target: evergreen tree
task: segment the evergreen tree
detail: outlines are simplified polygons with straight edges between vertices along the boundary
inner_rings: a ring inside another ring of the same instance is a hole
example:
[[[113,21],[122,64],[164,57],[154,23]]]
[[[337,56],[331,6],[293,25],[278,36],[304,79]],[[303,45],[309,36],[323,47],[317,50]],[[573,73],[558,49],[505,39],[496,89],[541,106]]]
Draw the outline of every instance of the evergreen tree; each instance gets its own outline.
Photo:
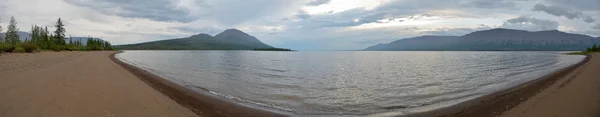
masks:
[[[105,41],[105,45],[107,48],[107,50],[113,50],[112,45],[109,43],[111,42]]]
[[[5,42],[3,37],[0,37],[0,44]],[[3,29],[1,25],[0,26],[0,31],[1,33]],[[1,49],[0,51],[2,51]],[[0,23],[1,23],[1,22],[0,21]]]
[[[54,42],[50,40],[49,32],[47,26],[42,30],[40,31],[41,33],[41,38],[43,39],[44,45],[43,49],[51,49],[50,47],[50,43],[54,43]]]
[[[19,30],[16,26],[17,23],[15,19],[13,18],[15,17],[11,17],[10,23],[9,24],[8,29],[5,35],[5,39],[7,43],[13,46],[15,46],[19,43],[20,39],[19,41],[18,29]]]
[[[55,25],[56,29],[54,33],[56,44],[61,45],[65,45],[65,43],[64,39],[66,38],[65,35],[66,29],[65,31],[64,25],[61,19],[60,17]]]
[[[72,36],[70,36],[69,39],[69,45],[72,46],[73,44]]]
[[[42,30],[43,32],[42,28],[36,25],[33,25],[31,29],[31,35],[30,33],[31,41],[32,43],[40,48],[43,48],[45,43],[43,38],[42,37]]]
[[[36,35],[37,37],[35,28],[32,24],[31,29],[30,36],[32,40],[32,42],[37,39],[34,37],[36,37]]]

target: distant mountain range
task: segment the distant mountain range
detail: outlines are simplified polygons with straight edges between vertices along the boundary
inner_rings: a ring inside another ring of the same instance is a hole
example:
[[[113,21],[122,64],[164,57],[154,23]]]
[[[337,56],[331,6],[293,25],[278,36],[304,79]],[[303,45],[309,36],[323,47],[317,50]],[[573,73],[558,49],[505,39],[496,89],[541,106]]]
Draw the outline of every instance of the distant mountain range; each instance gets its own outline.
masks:
[[[594,44],[600,44],[600,37],[593,37],[586,35],[566,33],[557,30],[541,31],[532,32],[528,31],[497,28],[499,29],[484,30],[471,33],[461,36],[422,36],[398,40],[385,44],[379,44],[368,47],[364,50],[377,51],[401,51],[405,50],[426,51],[579,51],[591,46]]]
[[[18,31],[19,38],[21,41],[30,40],[31,38],[31,33],[27,32]],[[84,46],[87,42],[88,37],[69,37],[73,40],[71,41],[75,41],[80,40],[83,44]],[[0,37],[3,38],[5,37],[5,33],[0,33]],[[97,38],[93,38],[99,40],[104,41],[103,39]],[[66,39],[65,42],[68,43],[69,43],[69,39]]]
[[[30,33],[26,32],[18,31],[17,34],[18,34],[21,41],[23,41],[27,39],[30,39]],[[0,33],[0,36],[3,40],[6,35],[6,33]]]
[[[256,38],[239,30],[235,29],[228,29],[214,36],[206,34],[199,34],[184,38],[173,39],[157,41],[125,45],[121,45],[115,46],[116,49],[129,50],[250,50],[262,48],[273,48],[272,46],[265,44]]]

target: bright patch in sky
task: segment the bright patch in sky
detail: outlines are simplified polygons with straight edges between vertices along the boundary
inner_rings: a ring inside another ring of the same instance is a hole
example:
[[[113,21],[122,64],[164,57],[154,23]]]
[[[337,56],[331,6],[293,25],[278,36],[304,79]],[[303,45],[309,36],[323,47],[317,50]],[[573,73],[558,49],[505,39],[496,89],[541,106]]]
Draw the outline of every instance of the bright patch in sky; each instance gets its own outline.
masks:
[[[336,13],[352,9],[358,8],[362,8],[367,10],[371,10],[378,6],[387,2],[392,1],[390,0],[331,0],[329,3],[316,6],[309,6],[304,8],[305,11],[309,14],[319,14]]]

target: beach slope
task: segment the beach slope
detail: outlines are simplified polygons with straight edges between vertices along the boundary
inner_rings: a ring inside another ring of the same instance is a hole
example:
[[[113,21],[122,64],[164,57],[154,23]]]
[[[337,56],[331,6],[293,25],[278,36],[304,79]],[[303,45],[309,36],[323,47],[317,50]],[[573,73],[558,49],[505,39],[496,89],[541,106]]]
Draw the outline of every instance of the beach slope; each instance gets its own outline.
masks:
[[[501,117],[600,117],[600,54],[597,53],[592,55],[591,59],[587,63],[564,76],[551,85],[530,98],[511,109],[502,113]]]
[[[157,117],[196,116],[196,114],[167,97],[146,84],[134,75],[112,61],[109,57],[115,51],[106,51],[102,52],[46,52],[31,54],[0,54],[0,117],[27,117],[42,116],[65,117],[109,116],[139,117]]]

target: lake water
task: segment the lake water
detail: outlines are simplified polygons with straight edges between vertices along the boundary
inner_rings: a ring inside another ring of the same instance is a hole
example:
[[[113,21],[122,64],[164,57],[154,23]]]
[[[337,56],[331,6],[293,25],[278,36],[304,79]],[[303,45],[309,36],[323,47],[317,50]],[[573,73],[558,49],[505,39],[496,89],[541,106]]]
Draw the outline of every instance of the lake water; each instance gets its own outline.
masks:
[[[419,107],[481,96],[487,94],[532,80],[577,63],[585,58],[584,56],[568,55],[562,55],[558,52],[456,52],[386,51],[382,52],[362,51],[279,52],[251,51],[126,51],[116,55],[121,60],[152,72],[189,88],[205,89],[216,95],[222,96],[242,103],[301,114],[315,115],[332,114],[366,114],[386,112]]]

